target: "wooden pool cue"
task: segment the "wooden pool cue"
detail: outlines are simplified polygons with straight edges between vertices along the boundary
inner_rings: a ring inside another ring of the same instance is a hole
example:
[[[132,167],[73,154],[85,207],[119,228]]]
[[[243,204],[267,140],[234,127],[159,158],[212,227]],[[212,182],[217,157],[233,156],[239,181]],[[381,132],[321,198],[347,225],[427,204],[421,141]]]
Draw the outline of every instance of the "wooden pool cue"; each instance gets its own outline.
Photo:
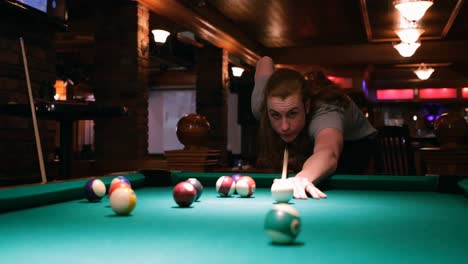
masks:
[[[42,183],[47,183],[47,179],[46,176],[43,156],[41,143],[39,133],[36,116],[34,101],[33,99],[31,86],[29,74],[28,65],[25,51],[24,42],[22,37],[20,37],[20,42],[21,48],[24,67],[25,72],[28,91],[29,100],[33,123],[35,139],[39,162],[42,181]]]
[[[281,179],[286,179],[287,175],[288,165],[288,152],[287,147],[285,147],[283,160],[282,175]]]

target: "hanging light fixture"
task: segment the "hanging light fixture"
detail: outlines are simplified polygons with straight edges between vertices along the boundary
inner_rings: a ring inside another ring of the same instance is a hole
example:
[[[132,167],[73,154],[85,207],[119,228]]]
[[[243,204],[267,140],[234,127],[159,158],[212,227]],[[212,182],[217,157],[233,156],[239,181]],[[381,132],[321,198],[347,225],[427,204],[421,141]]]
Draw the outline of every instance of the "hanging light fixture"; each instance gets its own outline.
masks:
[[[420,28],[418,23],[415,21],[409,21],[403,17],[400,17],[400,24],[398,29],[394,30],[402,42],[409,43],[413,43],[417,41],[418,41],[419,37],[424,33],[424,30]]]
[[[414,72],[420,80],[425,80],[429,79],[432,74],[434,71],[435,70],[431,67],[428,67],[423,63],[422,62],[418,69],[414,70]]]
[[[410,21],[417,21],[421,19],[424,15],[427,10],[433,5],[433,0],[395,0],[393,3],[396,9],[398,9],[403,17]]]
[[[394,48],[397,49],[397,50],[401,56],[406,57],[411,57],[420,46],[421,45],[419,42],[409,43],[402,42],[394,45]]]
[[[239,67],[233,66],[235,67],[231,67],[231,68],[233,75],[233,76],[238,77],[240,77],[244,71],[245,70],[241,67]]]
[[[417,41],[424,31],[423,29],[413,28],[405,28],[403,29],[399,29],[395,30],[396,33],[402,42],[407,43],[413,43]]]
[[[167,38],[170,34],[168,31],[160,29],[151,30],[154,37],[154,41],[159,44],[164,44],[166,42]]]

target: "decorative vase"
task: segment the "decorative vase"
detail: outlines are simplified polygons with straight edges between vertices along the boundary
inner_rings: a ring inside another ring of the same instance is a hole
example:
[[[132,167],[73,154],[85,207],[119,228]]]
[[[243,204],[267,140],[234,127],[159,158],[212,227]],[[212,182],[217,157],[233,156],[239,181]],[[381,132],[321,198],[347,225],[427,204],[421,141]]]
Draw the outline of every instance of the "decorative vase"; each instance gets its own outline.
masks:
[[[468,127],[467,123],[462,115],[458,113],[454,112],[449,112],[441,114],[440,118],[434,122],[434,132],[437,137],[442,148],[456,148],[464,145],[467,143],[468,133]]]
[[[185,150],[206,148],[207,143],[209,138],[209,133],[211,128],[210,124],[207,119],[203,116],[198,114],[187,114],[180,119],[177,124],[177,131],[176,133],[179,140],[185,147]]]

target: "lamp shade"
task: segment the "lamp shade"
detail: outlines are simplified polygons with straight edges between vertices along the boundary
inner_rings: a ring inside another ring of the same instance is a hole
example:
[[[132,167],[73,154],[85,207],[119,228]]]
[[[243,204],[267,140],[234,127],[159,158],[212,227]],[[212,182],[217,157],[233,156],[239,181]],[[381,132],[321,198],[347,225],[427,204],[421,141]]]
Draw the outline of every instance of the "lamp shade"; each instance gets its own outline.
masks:
[[[161,44],[166,42],[167,38],[170,34],[168,31],[159,29],[154,29],[156,30],[152,30],[152,33],[154,37],[154,41]]]
[[[415,28],[404,28],[400,29],[394,30],[402,42],[407,43],[412,43],[416,42],[424,31],[423,29]]]
[[[425,80],[429,79],[432,74],[434,71],[435,70],[431,67],[427,67],[425,64],[421,64],[419,68],[416,70],[414,70],[414,72],[420,80]]]
[[[433,1],[431,0],[395,0],[393,3],[395,7],[401,14],[404,17],[408,20],[412,21],[416,21],[421,19],[424,15],[427,10],[433,5]]]
[[[394,45],[394,48],[399,52],[401,56],[406,57],[411,57],[420,46],[421,45],[419,42],[409,43],[405,43],[404,42]]]

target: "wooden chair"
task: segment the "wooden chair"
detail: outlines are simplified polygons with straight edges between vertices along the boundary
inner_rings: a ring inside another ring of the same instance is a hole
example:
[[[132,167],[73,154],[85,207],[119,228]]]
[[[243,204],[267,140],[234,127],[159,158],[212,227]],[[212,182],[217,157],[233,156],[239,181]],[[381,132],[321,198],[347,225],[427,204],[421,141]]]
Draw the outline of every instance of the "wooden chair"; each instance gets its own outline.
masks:
[[[414,162],[408,127],[406,126],[401,127],[397,126],[385,126],[379,128],[378,142],[379,144],[379,165],[378,167],[381,174],[388,175],[409,175],[414,174]]]

